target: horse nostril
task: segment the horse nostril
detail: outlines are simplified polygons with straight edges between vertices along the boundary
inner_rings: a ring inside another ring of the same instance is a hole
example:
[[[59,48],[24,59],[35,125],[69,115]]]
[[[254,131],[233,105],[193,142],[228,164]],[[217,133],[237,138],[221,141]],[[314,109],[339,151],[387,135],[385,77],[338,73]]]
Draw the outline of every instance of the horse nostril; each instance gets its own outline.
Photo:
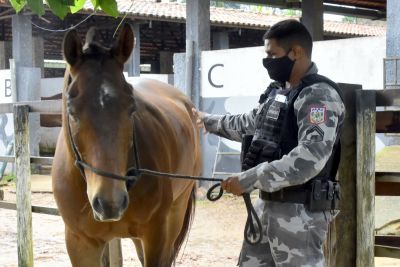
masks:
[[[126,182],[126,187],[127,191],[130,191],[134,185],[135,183],[136,182],[131,180]]]
[[[96,198],[95,196],[92,202],[93,209],[98,212],[99,212],[103,211],[103,207],[100,199],[97,195]]]
[[[128,195],[124,195],[123,198],[121,206],[121,209],[124,210],[128,207],[129,202]]]

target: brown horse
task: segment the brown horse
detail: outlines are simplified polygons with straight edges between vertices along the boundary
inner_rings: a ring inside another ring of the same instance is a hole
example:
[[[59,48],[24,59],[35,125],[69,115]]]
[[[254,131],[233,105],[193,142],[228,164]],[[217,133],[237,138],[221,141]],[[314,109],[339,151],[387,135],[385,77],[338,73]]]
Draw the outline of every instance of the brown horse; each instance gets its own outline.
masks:
[[[151,80],[144,80],[133,89],[126,81],[123,75],[123,66],[133,50],[134,37],[130,26],[124,25],[118,39],[110,49],[101,46],[89,32],[84,47],[75,31],[69,32],[64,39],[63,50],[64,56],[69,65],[65,77],[65,87],[63,91],[63,115],[62,130],[58,139],[52,174],[54,195],[60,212],[65,223],[65,234],[68,253],[73,266],[89,267],[100,266],[101,257],[106,243],[114,238],[131,238],[135,244],[138,256],[143,265],[147,267],[171,266],[188,231],[194,210],[195,183],[189,180],[173,179],[142,174],[130,190],[125,181],[112,179],[108,176],[125,176],[129,167],[135,167],[135,146],[139,156],[140,167],[165,172],[189,175],[198,175],[201,168],[201,157],[199,135],[191,110],[193,106],[187,97],[169,85]],[[79,168],[74,164],[78,156],[87,166]]]

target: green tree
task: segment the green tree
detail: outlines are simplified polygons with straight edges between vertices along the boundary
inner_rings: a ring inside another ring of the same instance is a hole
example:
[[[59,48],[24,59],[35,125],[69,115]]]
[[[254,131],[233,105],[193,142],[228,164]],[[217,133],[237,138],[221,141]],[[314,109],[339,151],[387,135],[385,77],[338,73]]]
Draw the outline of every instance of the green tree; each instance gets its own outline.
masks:
[[[11,5],[18,13],[25,8],[29,8],[35,13],[40,16],[44,15],[45,11],[45,5],[55,14],[62,19],[69,13],[76,13],[84,7],[86,0],[45,0],[45,2],[42,0],[10,0]],[[90,0],[95,10],[101,9],[106,13],[114,17],[118,17],[119,14],[117,6],[116,0]]]

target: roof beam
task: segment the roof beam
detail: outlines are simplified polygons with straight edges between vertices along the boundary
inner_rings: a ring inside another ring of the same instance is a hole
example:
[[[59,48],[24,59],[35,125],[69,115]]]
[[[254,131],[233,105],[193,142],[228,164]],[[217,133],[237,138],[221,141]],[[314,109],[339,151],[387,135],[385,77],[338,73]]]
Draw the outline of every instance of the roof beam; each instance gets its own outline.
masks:
[[[324,4],[324,12],[341,15],[348,16],[353,16],[361,18],[374,19],[386,19],[386,12],[383,12],[379,10],[370,9],[358,8],[354,8],[346,6],[338,6],[326,4]]]
[[[347,16],[351,16],[363,18],[374,19],[386,19],[386,11],[384,11],[377,9],[357,8],[359,7],[340,5],[335,5],[324,3],[324,12]],[[273,7],[285,9],[301,9],[301,1],[297,0],[231,0],[231,2],[235,2],[242,3],[263,5]]]

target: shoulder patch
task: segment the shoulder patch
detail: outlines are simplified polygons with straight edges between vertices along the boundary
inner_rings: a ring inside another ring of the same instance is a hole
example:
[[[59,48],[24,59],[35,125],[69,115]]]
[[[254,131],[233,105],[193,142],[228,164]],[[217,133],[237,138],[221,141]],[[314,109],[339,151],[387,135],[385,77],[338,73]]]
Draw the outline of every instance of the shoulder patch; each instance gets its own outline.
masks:
[[[326,122],[326,107],[324,106],[311,106],[309,112],[309,120],[311,124],[315,124],[316,125]]]

